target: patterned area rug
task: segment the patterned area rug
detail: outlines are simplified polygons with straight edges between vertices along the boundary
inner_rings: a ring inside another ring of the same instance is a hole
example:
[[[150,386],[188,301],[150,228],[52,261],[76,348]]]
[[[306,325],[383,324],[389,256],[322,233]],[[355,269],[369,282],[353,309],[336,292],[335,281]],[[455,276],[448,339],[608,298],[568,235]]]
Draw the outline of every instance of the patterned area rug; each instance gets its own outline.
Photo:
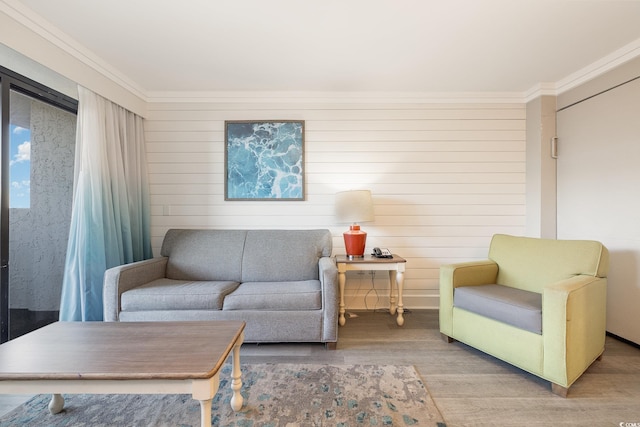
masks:
[[[346,427],[363,426],[446,426],[439,412],[414,368],[410,366],[271,364],[244,365],[242,371],[244,406],[239,412],[233,412],[229,404],[231,396],[230,381],[231,366],[226,364],[221,374],[219,391],[212,403],[212,425],[233,427],[326,426]],[[0,418],[0,426],[123,426],[172,426],[187,427],[200,425],[200,404],[188,395],[65,395],[65,409],[54,416],[46,409],[51,395],[39,395]]]

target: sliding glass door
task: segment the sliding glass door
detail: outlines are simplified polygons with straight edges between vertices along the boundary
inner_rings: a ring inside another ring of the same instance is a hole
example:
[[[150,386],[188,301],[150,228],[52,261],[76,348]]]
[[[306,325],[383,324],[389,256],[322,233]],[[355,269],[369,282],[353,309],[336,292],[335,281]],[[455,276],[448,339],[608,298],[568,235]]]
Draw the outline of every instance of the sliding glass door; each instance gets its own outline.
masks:
[[[76,119],[74,101],[61,105],[50,98],[52,91],[11,75],[0,74],[2,87],[2,139],[0,229],[0,320],[2,324],[1,342],[14,338],[49,323],[57,320],[71,213]]]

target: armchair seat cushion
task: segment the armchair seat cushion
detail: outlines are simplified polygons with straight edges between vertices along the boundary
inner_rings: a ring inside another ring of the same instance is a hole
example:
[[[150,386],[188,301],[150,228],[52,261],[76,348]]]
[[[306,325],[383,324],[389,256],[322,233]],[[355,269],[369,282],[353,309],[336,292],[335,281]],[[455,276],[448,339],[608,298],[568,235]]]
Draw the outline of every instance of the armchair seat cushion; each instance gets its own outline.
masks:
[[[252,310],[275,311],[300,310],[322,310],[322,296],[320,280],[306,280],[304,281],[272,282],[245,282],[236,290],[225,298],[223,310]]]
[[[200,281],[180,280],[161,278],[123,293],[121,299],[122,311],[177,310],[221,310],[224,298],[239,286],[239,282],[227,281]]]
[[[542,295],[537,293],[501,285],[493,284],[457,287],[454,291],[454,306],[463,309],[538,334],[542,334]]]

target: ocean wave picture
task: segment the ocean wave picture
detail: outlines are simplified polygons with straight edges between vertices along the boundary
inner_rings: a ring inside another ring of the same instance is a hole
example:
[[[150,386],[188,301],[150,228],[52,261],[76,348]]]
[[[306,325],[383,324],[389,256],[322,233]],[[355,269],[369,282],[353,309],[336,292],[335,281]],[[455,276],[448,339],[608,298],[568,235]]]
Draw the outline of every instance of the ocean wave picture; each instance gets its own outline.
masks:
[[[225,178],[225,200],[304,200],[304,121],[225,121],[225,159],[226,163]]]

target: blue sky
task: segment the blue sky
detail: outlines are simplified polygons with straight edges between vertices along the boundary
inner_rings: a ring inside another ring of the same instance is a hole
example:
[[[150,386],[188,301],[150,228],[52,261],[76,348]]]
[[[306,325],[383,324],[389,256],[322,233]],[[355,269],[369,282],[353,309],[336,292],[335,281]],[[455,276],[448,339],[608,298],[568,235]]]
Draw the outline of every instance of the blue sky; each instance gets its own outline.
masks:
[[[10,165],[10,179],[11,183],[10,194],[10,208],[30,208],[30,162],[31,140],[30,130],[18,126],[10,125],[11,139],[11,145],[10,154],[11,158]]]

